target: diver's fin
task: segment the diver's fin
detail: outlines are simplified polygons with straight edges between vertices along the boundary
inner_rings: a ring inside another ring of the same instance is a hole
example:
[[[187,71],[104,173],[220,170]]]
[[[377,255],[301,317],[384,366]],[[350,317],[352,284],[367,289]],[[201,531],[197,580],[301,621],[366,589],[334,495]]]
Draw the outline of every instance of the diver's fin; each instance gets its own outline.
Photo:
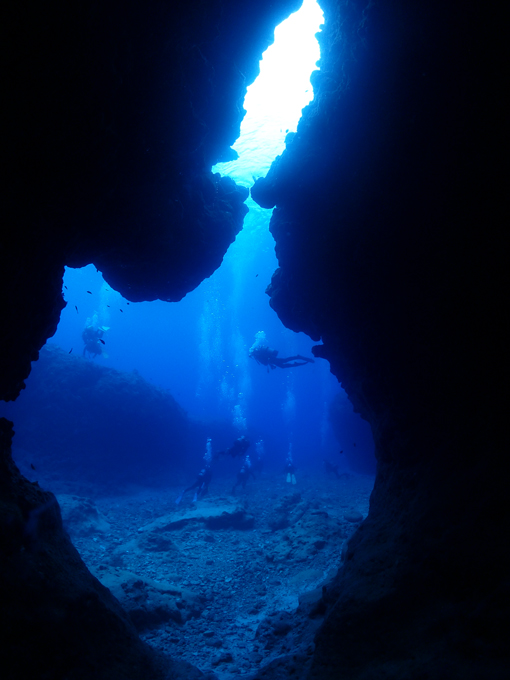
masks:
[[[287,473],[287,477],[286,479],[287,483],[291,483],[291,474],[289,473]]]
[[[292,484],[296,484],[297,482],[296,483],[296,479],[295,475],[292,475]]]
[[[179,505],[182,499],[183,495],[183,493],[181,493],[178,498],[177,498],[175,502],[177,506],[178,505]]]

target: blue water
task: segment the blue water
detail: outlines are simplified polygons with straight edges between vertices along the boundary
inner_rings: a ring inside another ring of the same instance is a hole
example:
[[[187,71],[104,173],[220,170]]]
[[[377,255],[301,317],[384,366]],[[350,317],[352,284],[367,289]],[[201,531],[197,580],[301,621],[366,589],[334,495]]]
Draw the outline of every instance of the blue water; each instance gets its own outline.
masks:
[[[104,355],[91,360],[122,371],[136,370],[150,382],[169,390],[191,417],[203,420],[222,420],[233,424],[239,434],[249,434],[253,439],[264,438],[267,449],[284,458],[288,443],[293,443],[295,456],[336,455],[337,444],[328,425],[327,410],[332,397],[339,391],[338,381],[330,374],[328,363],[320,360],[301,368],[269,370],[248,357],[248,351],[258,331],[265,331],[269,344],[279,350],[280,357],[298,354],[310,356],[313,343],[305,334],[295,334],[284,327],[269,305],[269,299],[264,291],[276,266],[272,238],[267,229],[268,214],[259,208],[251,208],[245,228],[228,252],[220,269],[179,303],[153,302],[129,304],[106,284],[92,265],[80,270],[67,269],[65,277],[65,297],[68,302],[56,334],[50,341],[68,352],[83,353],[81,334],[86,323],[96,315],[98,325],[110,327],[105,336]]]

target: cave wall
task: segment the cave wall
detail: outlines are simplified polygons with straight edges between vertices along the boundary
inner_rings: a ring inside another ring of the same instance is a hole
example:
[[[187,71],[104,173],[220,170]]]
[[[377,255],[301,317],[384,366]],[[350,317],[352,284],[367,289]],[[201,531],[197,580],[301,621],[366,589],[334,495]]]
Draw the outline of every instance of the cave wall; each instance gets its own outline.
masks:
[[[499,94],[488,56],[493,51],[483,10],[468,2],[459,13],[454,3],[354,2],[322,0],[327,25],[321,35],[320,71],[314,78],[315,101],[305,110],[296,135],[289,136],[286,150],[252,189],[252,197],[264,207],[275,207],[271,222],[279,264],[268,290],[273,306],[286,326],[322,341],[313,354],[327,359],[355,407],[372,426],[379,466],[369,516],[350,543],[344,566],[323,602],[330,608],[316,640],[317,646],[308,678],[505,678],[509,662],[503,622],[508,610],[509,548],[502,538],[509,530],[506,484],[499,473],[505,433],[501,376],[505,322],[499,313],[504,267],[502,233],[497,227],[500,183],[495,122]]]

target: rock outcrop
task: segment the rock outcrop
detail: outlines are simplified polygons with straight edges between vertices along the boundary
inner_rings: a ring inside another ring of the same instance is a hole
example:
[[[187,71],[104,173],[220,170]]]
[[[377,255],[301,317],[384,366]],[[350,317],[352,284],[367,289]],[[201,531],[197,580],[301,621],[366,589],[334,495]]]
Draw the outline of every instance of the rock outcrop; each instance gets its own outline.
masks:
[[[189,456],[190,450],[199,449],[187,415],[168,391],[159,388],[146,381],[136,372],[121,372],[66,352],[55,346],[47,345],[42,350],[32,373],[30,389],[13,404],[8,404],[2,409],[4,414],[16,422],[16,446],[21,451],[15,459],[22,470],[35,475],[41,483],[55,482],[63,476],[68,480],[85,485],[93,483],[97,488],[117,487],[123,484],[140,484],[159,485],[177,469],[193,469],[200,464],[200,455]],[[35,456],[37,460],[35,473],[29,467]]]
[[[254,518],[239,504],[227,498],[211,499],[205,498],[195,507],[179,510],[169,515],[161,517],[147,525],[140,527],[139,531],[143,533],[158,534],[182,528],[188,525],[204,527],[213,530],[228,528],[247,529],[253,528]]]
[[[177,624],[182,624],[193,617],[199,617],[205,608],[203,600],[198,594],[190,590],[167,583],[150,579],[142,579],[138,575],[116,568],[102,565],[95,573],[99,579],[118,600],[134,625],[139,631],[157,627],[164,623],[171,621]]]

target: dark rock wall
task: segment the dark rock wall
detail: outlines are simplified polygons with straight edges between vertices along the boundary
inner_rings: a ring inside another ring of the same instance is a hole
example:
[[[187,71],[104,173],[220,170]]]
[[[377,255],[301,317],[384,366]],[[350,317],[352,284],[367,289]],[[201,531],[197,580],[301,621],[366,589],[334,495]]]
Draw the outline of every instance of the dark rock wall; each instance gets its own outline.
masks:
[[[350,543],[346,565],[326,599],[331,609],[319,634],[310,678],[328,678],[503,677],[508,659],[501,622],[507,609],[509,549],[500,538],[508,532],[508,509],[501,504],[506,486],[498,473],[503,442],[502,367],[504,322],[499,311],[503,276],[502,233],[497,228],[498,191],[496,117],[498,95],[486,55],[495,47],[489,44],[483,12],[470,3],[459,13],[453,3],[347,2],[323,0],[327,26],[321,35],[321,70],[314,78],[316,95],[286,149],[251,192],[263,207],[276,207],[270,224],[280,265],[268,290],[272,305],[287,326],[322,341],[313,353],[328,360],[354,405],[372,425],[379,467],[369,517]]]

